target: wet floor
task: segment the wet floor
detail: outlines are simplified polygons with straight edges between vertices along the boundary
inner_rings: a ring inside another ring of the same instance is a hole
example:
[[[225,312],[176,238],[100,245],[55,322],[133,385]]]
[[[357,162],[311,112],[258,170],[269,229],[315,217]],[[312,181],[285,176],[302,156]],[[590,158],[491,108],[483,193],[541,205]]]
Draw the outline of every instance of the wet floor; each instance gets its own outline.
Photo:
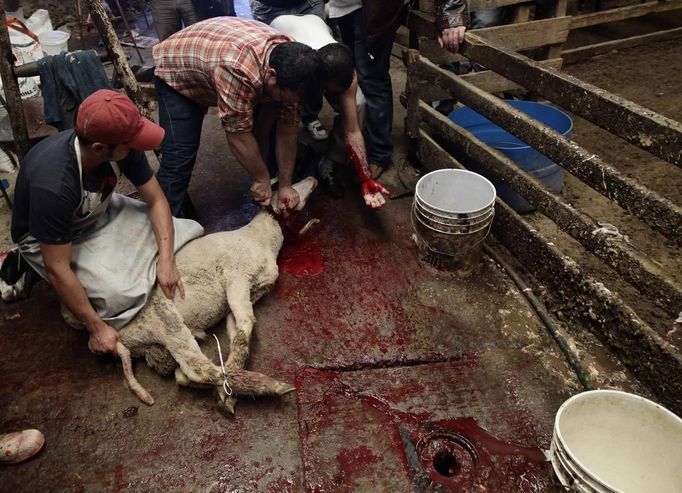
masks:
[[[554,410],[575,390],[575,380],[521,296],[495,264],[484,258],[476,274],[464,280],[436,274],[420,266],[410,239],[409,198],[392,202],[379,212],[365,211],[355,193],[338,202],[317,194],[310,202],[308,214],[321,220],[304,242],[286,245],[289,267],[283,267],[276,288],[256,306],[257,321],[249,367],[295,384],[297,392],[278,399],[239,401],[236,418],[226,418],[217,412],[211,392],[177,387],[172,380],[155,375],[139,360],[135,366],[141,382],[153,394],[157,404],[146,408],[124,387],[121,367],[115,360],[88,353],[85,334],[66,327],[59,317],[57,299],[47,285],[39,286],[32,299],[0,308],[3,385],[0,397],[2,431],[36,426],[47,435],[47,447],[30,463],[0,470],[1,491],[355,491],[427,491],[443,484],[443,491],[484,491],[545,491],[552,480],[545,463],[538,463],[539,450],[549,447]],[[255,209],[246,206],[223,216],[199,202],[213,229],[246,220]],[[298,269],[297,249],[304,251],[310,269]],[[215,359],[215,345],[206,342],[203,349]],[[215,330],[226,343],[223,326]]]
[[[124,386],[121,365],[112,358],[95,356],[87,350],[87,334],[68,328],[61,320],[56,296],[46,284],[38,285],[31,299],[0,307],[0,432],[31,427],[41,429],[48,439],[44,451],[29,463],[0,469],[0,492],[68,491],[335,492],[391,491],[530,492],[551,490],[552,476],[540,453],[549,446],[554,414],[563,401],[578,390],[577,381],[521,294],[493,261],[484,257],[471,276],[464,278],[429,271],[418,262],[409,219],[410,197],[389,202],[381,211],[366,210],[353,182],[347,181],[345,199],[332,201],[317,190],[310,201],[304,216],[321,220],[301,242],[286,243],[280,258],[280,277],[273,291],[255,306],[257,319],[248,367],[296,385],[296,392],[277,399],[240,399],[234,419],[218,414],[211,391],[181,387],[149,370],[141,359],[134,364],[138,379],[157,401],[148,408]],[[209,231],[233,229],[245,224],[258,210],[249,200],[247,174],[233,161],[213,111],[204,122],[202,145],[190,190],[201,220]],[[200,343],[204,351],[217,363],[217,347],[210,341]],[[402,134],[402,114],[396,110],[394,133],[397,145]],[[214,329],[224,348],[227,342],[223,324]],[[401,186],[389,172],[385,182],[395,191]],[[404,85],[404,72],[396,71],[396,88]]]

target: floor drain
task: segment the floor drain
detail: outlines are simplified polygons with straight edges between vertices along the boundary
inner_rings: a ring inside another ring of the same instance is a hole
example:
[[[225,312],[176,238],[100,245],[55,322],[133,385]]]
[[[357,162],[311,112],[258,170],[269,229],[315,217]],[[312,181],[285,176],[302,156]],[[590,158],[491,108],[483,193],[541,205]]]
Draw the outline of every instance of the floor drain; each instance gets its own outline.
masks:
[[[426,433],[416,441],[416,451],[423,471],[431,476],[432,480],[439,482],[445,482],[451,486],[471,484],[476,476],[479,463],[478,455],[472,443],[459,433],[449,430],[440,430],[435,432]]]
[[[448,450],[440,450],[435,453],[433,459],[433,467],[436,472],[445,477],[451,477],[455,475],[460,471],[460,467],[454,454]]]

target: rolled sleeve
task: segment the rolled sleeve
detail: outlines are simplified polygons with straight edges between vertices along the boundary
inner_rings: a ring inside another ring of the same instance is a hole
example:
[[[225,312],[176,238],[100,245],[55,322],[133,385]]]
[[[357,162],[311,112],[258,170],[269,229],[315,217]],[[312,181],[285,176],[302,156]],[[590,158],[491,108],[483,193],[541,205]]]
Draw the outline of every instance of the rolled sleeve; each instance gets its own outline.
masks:
[[[219,67],[215,73],[214,79],[218,97],[218,113],[225,131],[233,133],[252,131],[254,123],[254,109],[258,96],[258,92],[252,83],[253,77],[238,69],[227,70],[223,67]]]

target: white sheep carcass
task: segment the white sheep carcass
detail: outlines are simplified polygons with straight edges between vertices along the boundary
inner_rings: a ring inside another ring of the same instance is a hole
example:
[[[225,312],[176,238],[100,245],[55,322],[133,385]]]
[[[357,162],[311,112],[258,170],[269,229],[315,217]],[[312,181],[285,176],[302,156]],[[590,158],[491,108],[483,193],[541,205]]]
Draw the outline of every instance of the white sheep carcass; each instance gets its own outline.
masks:
[[[129,387],[144,402],[151,405],[154,401],[150,394],[140,385],[133,374],[131,358],[144,356],[149,366],[164,375],[170,375],[174,370],[177,383],[181,385],[212,387],[217,391],[219,409],[233,414],[237,396],[282,395],[292,391],[294,387],[260,373],[243,370],[249,354],[249,344],[255,319],[252,305],[272,288],[278,276],[277,257],[283,242],[283,234],[280,226],[272,214],[263,210],[246,226],[234,231],[214,233],[193,240],[177,252],[175,259],[185,287],[185,298],[167,299],[159,287],[155,286],[145,305],[130,323],[120,330],[120,341],[117,348]],[[225,365],[226,374],[203,354],[195,338],[206,337],[205,331],[215,325],[225,318],[230,342],[230,353]],[[311,177],[293,185],[301,198],[298,210],[303,207],[318,182]]]

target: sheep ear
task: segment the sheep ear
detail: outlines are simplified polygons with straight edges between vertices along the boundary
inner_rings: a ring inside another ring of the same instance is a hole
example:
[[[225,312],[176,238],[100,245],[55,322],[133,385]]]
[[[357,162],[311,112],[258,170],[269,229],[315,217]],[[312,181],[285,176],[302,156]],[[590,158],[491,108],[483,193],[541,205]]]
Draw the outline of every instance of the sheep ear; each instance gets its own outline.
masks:
[[[318,182],[314,177],[310,176],[292,185],[293,188],[298,192],[300,201],[296,209],[298,211],[302,210],[305,206],[310,196],[317,186]]]

